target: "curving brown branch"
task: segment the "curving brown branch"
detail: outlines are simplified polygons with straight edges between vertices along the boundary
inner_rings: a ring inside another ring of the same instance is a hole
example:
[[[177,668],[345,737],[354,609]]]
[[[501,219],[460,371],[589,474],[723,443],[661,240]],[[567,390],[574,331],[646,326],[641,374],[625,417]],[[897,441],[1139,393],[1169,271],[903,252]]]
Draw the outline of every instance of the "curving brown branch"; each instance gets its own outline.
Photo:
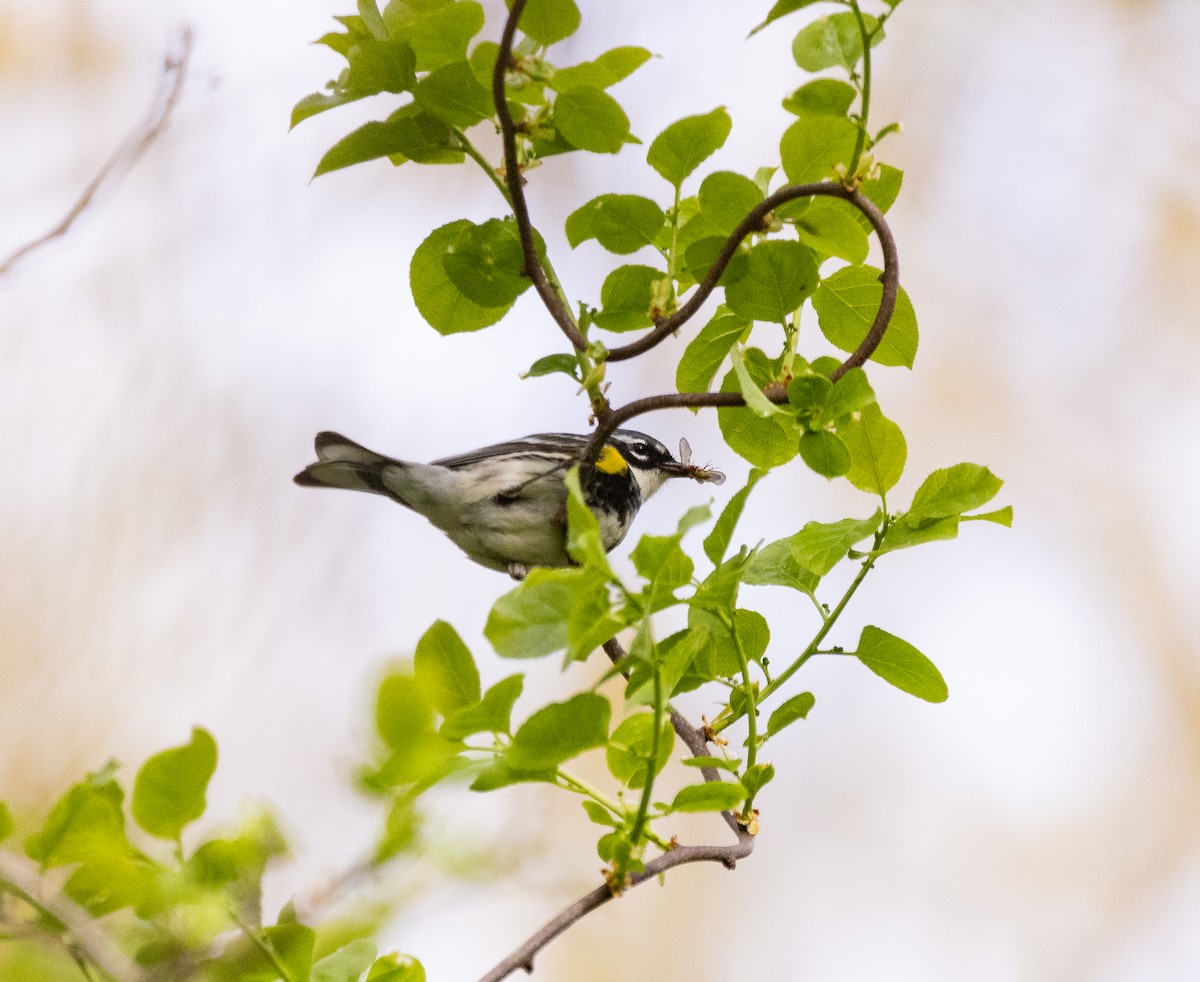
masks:
[[[506,89],[506,73],[513,64],[512,51],[516,28],[527,0],[513,0],[502,34],[492,80],[492,96],[500,127],[504,152],[504,178],[518,229],[524,258],[523,274],[529,277],[547,309],[576,351],[585,351],[587,343],[565,303],[551,283],[537,250],[527,204],[516,146],[516,128],[507,104]]]
[[[166,128],[170,116],[181,95],[191,53],[193,37],[190,27],[181,29],[171,49],[164,58],[162,72],[147,115],[143,122],[125,138],[97,173],[65,216],[54,228],[20,247],[0,263],[0,277],[6,275],[23,259],[34,251],[67,234],[79,218],[89,209],[104,186],[117,180],[130,170]]]

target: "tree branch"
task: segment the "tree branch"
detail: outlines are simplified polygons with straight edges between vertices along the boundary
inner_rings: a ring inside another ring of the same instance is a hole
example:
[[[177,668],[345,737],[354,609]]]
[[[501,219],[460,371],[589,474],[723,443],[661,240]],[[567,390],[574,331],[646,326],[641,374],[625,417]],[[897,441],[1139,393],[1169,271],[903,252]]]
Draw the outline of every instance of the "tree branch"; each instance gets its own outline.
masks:
[[[99,926],[90,913],[59,891],[47,896],[35,865],[14,853],[0,851],[0,890],[7,889],[20,896],[38,910],[62,926],[68,948],[119,982],[141,982],[146,974],[125,955]]]
[[[26,256],[56,239],[66,235],[83,213],[89,209],[104,186],[119,179],[127,174],[166,128],[170,116],[181,95],[191,53],[193,40],[191,29],[185,27],[180,32],[170,51],[165,56],[162,72],[147,115],[143,122],[122,141],[65,216],[54,228],[22,246],[0,263],[0,277],[6,275]]]
[[[506,72],[513,66],[512,49],[517,26],[527,0],[513,0],[502,34],[492,80],[492,96],[500,128],[504,153],[504,176],[519,234],[524,258],[523,274],[529,277],[547,309],[576,351],[584,351],[588,346],[569,309],[552,284],[537,253],[516,146],[516,128],[509,110],[506,95]]]

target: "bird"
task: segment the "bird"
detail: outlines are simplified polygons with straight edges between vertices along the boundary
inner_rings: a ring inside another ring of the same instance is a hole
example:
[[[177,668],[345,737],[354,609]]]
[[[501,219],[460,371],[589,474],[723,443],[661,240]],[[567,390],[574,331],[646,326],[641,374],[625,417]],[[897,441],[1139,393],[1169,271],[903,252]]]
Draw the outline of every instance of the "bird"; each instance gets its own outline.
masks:
[[[521,579],[534,567],[562,568],[573,564],[567,551],[566,474],[582,457],[591,437],[572,433],[538,433],[423,464],[381,455],[335,432],[325,431],[315,437],[316,460],[292,479],[299,486],[340,488],[380,494],[424,516],[476,563]],[[609,552],[622,541],[641,505],[669,479],[679,477],[722,483],[722,473],[692,465],[687,440],[681,440],[679,461],[659,440],[635,430],[617,429],[591,464],[580,468],[580,483],[585,503],[597,517],[602,547]]]

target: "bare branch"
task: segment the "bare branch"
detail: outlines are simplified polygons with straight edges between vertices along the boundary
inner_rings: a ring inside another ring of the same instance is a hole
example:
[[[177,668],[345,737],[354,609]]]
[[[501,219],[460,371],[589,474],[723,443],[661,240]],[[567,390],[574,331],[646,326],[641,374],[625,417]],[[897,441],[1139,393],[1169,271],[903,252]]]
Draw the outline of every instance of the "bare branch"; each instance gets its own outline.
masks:
[[[10,272],[17,263],[36,250],[67,234],[82,214],[89,209],[102,189],[124,177],[167,127],[169,118],[181,95],[191,53],[193,40],[191,29],[184,27],[179,33],[171,49],[164,58],[163,68],[146,119],[121,142],[66,215],[54,228],[19,248],[0,264],[0,278]]]
[[[492,95],[500,127],[504,153],[504,176],[519,234],[524,258],[523,274],[529,277],[547,309],[576,351],[585,351],[587,343],[565,303],[551,283],[537,251],[526,199],[516,145],[516,129],[507,103],[506,88],[506,74],[512,65],[512,49],[517,26],[527,0],[514,0],[503,29],[492,80]]]
[[[63,941],[74,953],[99,968],[118,982],[141,982],[146,974],[128,958],[99,926],[90,914],[61,892],[47,893],[34,864],[12,853],[0,851],[0,890],[7,889],[15,893],[62,925],[64,934]]]

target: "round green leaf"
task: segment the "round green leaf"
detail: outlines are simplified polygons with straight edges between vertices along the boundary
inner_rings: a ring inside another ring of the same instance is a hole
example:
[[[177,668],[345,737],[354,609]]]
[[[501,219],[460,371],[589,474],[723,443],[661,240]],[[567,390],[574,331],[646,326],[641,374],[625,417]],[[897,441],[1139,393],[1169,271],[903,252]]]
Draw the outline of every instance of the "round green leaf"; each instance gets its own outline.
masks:
[[[789,182],[799,184],[835,178],[837,165],[847,167],[852,160],[858,132],[855,124],[845,117],[811,115],[800,118],[787,129],[781,139],[780,148],[782,163]]]
[[[856,98],[856,90],[849,83],[830,78],[820,78],[801,86],[783,101],[783,107],[788,111],[798,116],[803,114],[845,116]]]
[[[610,771],[625,787],[637,789],[645,786],[653,742],[654,718],[652,713],[638,713],[627,718],[618,726],[609,739],[606,751],[606,760]],[[674,744],[675,734],[669,719],[664,718],[660,728],[659,745],[654,770],[656,776],[669,760]]]
[[[677,187],[705,160],[724,144],[732,125],[728,112],[721,106],[706,114],[686,117],[671,124],[653,140],[647,154],[647,162],[666,180]]]
[[[503,756],[504,763],[517,770],[533,770],[553,768],[584,751],[605,744],[608,738],[608,729],[611,707],[607,699],[595,693],[585,692],[561,703],[552,703],[535,712],[518,730]]]
[[[590,86],[582,86],[559,95],[554,104],[554,121],[559,134],[573,147],[594,152],[615,154],[623,148],[630,131],[629,119],[619,104],[605,92]]]
[[[414,656],[414,670],[417,681],[424,695],[437,711],[446,717],[455,710],[480,702],[481,688],[478,671],[469,650],[453,627],[445,621],[437,620],[425,633],[417,644]]]
[[[622,194],[607,194],[596,197],[568,216],[565,227],[569,242],[573,248],[588,239],[595,238],[603,248],[615,254],[628,255],[646,246],[653,246],[664,225],[665,217],[663,210],[652,200],[643,196]]]
[[[131,802],[131,812],[137,824],[153,837],[178,841],[183,827],[203,815],[206,804],[206,789],[217,764],[217,746],[211,735],[199,727],[193,729],[189,744],[158,753],[147,760],[137,774]]]
[[[837,271],[822,281],[813,298],[813,304],[821,331],[830,342],[843,351],[852,352],[861,344],[876,316],[882,296],[881,271],[871,266],[849,266]],[[918,344],[918,328],[912,304],[901,286],[898,293],[894,312],[883,338],[870,359],[884,365],[912,367]]]
[[[573,0],[529,0],[522,14],[519,26],[521,31],[543,45],[551,45],[567,38],[577,30],[581,19],[580,12]],[[511,0],[506,5],[511,8]]]
[[[812,471],[830,479],[845,475],[851,466],[851,455],[844,443],[834,434],[826,430],[806,431],[799,439],[799,454]]]
[[[737,173],[728,171],[717,171],[706,176],[702,182],[698,194],[698,201],[703,215],[728,236],[753,208],[764,200],[763,192],[753,180]]]
[[[798,66],[807,71],[814,72],[837,66],[853,70],[863,55],[862,33],[856,15],[851,12],[842,12],[823,17],[805,26],[796,36],[793,42],[793,56]],[[879,20],[869,15],[863,15],[864,24],[869,35],[873,32],[872,46],[882,39],[882,31],[877,31]]]
[[[497,322],[506,314],[512,305],[486,307],[473,302],[452,282],[445,268],[444,259],[462,244],[467,242],[475,225],[469,220],[461,219],[438,228],[427,237],[415,251],[410,266],[410,280],[413,297],[418,310],[430,326],[443,335],[480,330]]]
[[[718,408],[718,422],[725,441],[733,450],[756,467],[769,469],[791,460],[798,453],[798,431],[794,420],[781,416],[760,417],[748,408]],[[759,349],[750,348],[745,351],[745,365],[751,377],[760,387],[770,381],[771,373],[766,357]],[[721,385],[721,392],[741,392],[741,386],[735,371],[731,370],[725,375]]]
[[[479,225],[473,225],[453,243],[448,246],[442,261],[446,274],[455,288],[472,303],[491,308],[502,307],[507,309],[532,283],[523,273],[524,255],[516,223],[511,219],[491,219]]]
[[[883,416],[877,404],[872,403],[861,409],[857,418],[852,418],[839,425],[838,434],[850,453],[851,465],[845,476],[853,486],[868,493],[884,494],[896,484],[903,473],[907,452],[906,441],[898,425]]]
[[[726,287],[726,303],[734,313],[746,319],[779,323],[792,314],[817,287],[819,276],[811,251],[798,242],[787,240],[767,240],[750,249],[745,275]]]
[[[626,265],[617,268],[607,276],[601,290],[602,309],[594,315],[595,324],[605,330],[616,332],[628,331],[650,326],[652,322],[651,312],[653,308],[656,289],[660,283],[665,284],[668,274],[655,268],[641,265]]]
[[[376,705],[376,728],[383,740],[391,749],[402,753],[410,750],[426,735],[433,732],[433,710],[414,676],[397,674],[385,678],[379,688]]]

